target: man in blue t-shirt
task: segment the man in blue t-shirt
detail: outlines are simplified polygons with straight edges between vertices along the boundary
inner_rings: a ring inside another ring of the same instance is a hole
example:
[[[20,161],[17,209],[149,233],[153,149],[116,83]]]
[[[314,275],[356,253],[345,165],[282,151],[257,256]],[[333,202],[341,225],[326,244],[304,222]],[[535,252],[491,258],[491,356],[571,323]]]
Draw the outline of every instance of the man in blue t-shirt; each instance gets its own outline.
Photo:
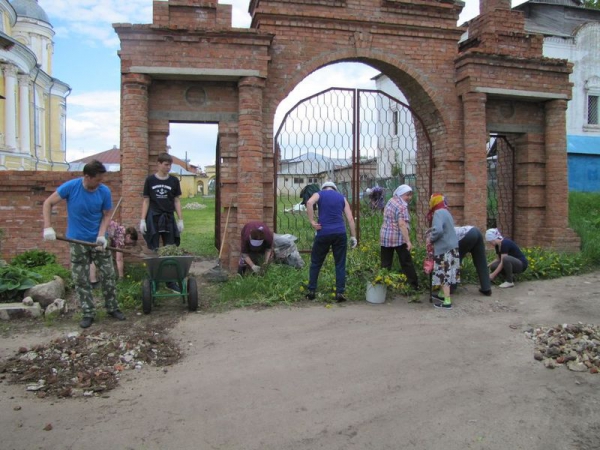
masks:
[[[309,221],[316,232],[311,253],[311,263],[309,271],[309,281],[307,299],[313,300],[316,296],[317,283],[321,267],[331,247],[335,263],[336,283],[336,302],[346,301],[345,293],[347,237],[343,214],[347,219],[351,234],[350,242],[353,249],[357,246],[356,232],[354,218],[349,204],[343,195],[338,192],[335,184],[329,181],[323,184],[320,191],[312,195],[306,204]],[[314,221],[314,205],[318,206],[319,217],[318,222]]]
[[[71,269],[76,292],[84,314],[79,326],[87,328],[93,323],[95,316],[95,308],[90,279],[90,263],[94,263],[102,278],[102,290],[105,300],[105,306],[110,316],[119,320],[125,320],[125,316],[119,309],[116,297],[116,281],[111,252],[107,248],[106,232],[111,218],[112,201],[110,189],[102,183],[106,169],[101,162],[94,160],[83,167],[83,177],[71,180],[64,183],[44,201],[43,208],[44,229],[43,234],[44,240],[56,240],[56,233],[51,224],[52,207],[64,199],[67,203],[67,238],[97,244],[97,247],[78,243],[70,243]]]

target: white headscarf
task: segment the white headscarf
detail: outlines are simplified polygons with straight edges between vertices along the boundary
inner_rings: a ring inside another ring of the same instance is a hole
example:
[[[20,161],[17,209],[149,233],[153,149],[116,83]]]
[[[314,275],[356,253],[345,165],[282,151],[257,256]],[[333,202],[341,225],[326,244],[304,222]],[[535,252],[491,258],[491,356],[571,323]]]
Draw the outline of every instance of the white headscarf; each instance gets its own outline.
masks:
[[[393,195],[399,197],[409,192],[412,192],[412,188],[408,185],[404,184],[402,185],[401,185],[395,190]]]
[[[503,240],[503,236],[502,236],[497,228],[491,228],[486,231],[485,236],[486,241],[490,242],[497,239]]]
[[[337,191],[337,187],[334,182],[329,181],[324,183],[323,184],[321,188],[322,189],[328,187],[332,188]]]

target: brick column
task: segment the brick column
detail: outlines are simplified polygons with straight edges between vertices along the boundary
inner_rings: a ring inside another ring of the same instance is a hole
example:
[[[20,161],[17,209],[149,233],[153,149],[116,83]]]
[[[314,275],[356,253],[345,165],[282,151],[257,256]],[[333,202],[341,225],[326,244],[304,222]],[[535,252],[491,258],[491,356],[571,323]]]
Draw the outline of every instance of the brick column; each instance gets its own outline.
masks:
[[[241,79],[238,84],[239,88],[239,123],[238,146],[238,186],[237,201],[238,213],[237,222],[240,227],[247,222],[256,220],[265,221],[263,209],[264,193],[263,180],[264,176],[263,159],[263,93],[265,85],[265,80],[257,77],[247,77]]]
[[[138,226],[141,214],[143,185],[148,172],[148,88],[151,83],[151,79],[148,75],[131,73],[122,75],[121,99],[121,164],[122,186],[121,221],[126,226]]]
[[[546,182],[546,218],[545,223],[546,227],[565,229],[568,225],[568,193],[567,170],[566,117],[567,102],[563,100],[554,100],[545,103],[545,152]]]
[[[485,232],[487,219],[487,174],[486,151],[487,134],[486,127],[486,95],[481,93],[465,93],[462,98],[463,107],[464,177],[464,212],[465,224],[473,225]]]
[[[580,246],[580,239],[572,229],[568,228],[568,191],[567,172],[566,117],[567,102],[563,100],[554,100],[545,103],[545,221],[539,232],[539,245],[560,250],[578,250]]]
[[[148,142],[148,173],[153,173],[156,171],[157,163],[157,158],[160,153],[167,152],[167,141],[170,129],[170,125],[168,120],[150,120],[148,124],[148,135],[149,133]]]

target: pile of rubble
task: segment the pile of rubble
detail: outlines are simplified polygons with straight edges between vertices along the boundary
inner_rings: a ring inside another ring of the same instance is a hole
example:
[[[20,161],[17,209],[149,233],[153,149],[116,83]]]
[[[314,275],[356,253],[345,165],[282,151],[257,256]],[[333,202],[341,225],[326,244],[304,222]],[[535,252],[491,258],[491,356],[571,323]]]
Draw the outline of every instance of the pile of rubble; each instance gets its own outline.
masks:
[[[182,209],[191,210],[199,210],[204,209],[207,207],[206,205],[195,202],[190,202],[182,207]]]
[[[552,369],[564,365],[570,370],[578,372],[589,372],[595,374],[600,373],[600,327],[592,325],[579,323],[558,325],[554,327],[543,327],[527,330],[524,334],[535,342],[534,359],[542,361],[547,368]]]
[[[82,333],[74,332],[55,340],[48,345],[40,345],[29,348],[22,347],[16,355],[0,363],[0,380],[16,383],[25,384],[27,391],[35,392],[38,397],[55,396],[62,398],[100,395],[114,388],[118,383],[122,372],[128,370],[141,370],[146,366],[166,366],[174,364],[182,357],[178,346],[161,333],[147,329],[139,330],[130,330],[126,334],[95,331]]]

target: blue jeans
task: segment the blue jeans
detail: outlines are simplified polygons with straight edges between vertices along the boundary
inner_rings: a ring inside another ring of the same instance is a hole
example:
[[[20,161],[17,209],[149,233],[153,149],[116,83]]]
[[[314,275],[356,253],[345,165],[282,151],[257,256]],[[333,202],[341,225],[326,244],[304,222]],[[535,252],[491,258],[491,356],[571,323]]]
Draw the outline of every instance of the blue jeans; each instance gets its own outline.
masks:
[[[319,273],[330,248],[332,250],[335,263],[336,283],[336,293],[343,294],[345,290],[346,269],[347,237],[346,233],[341,233],[322,236],[316,236],[314,240],[311,255],[311,263],[309,271],[309,282],[308,289],[316,292]]]

